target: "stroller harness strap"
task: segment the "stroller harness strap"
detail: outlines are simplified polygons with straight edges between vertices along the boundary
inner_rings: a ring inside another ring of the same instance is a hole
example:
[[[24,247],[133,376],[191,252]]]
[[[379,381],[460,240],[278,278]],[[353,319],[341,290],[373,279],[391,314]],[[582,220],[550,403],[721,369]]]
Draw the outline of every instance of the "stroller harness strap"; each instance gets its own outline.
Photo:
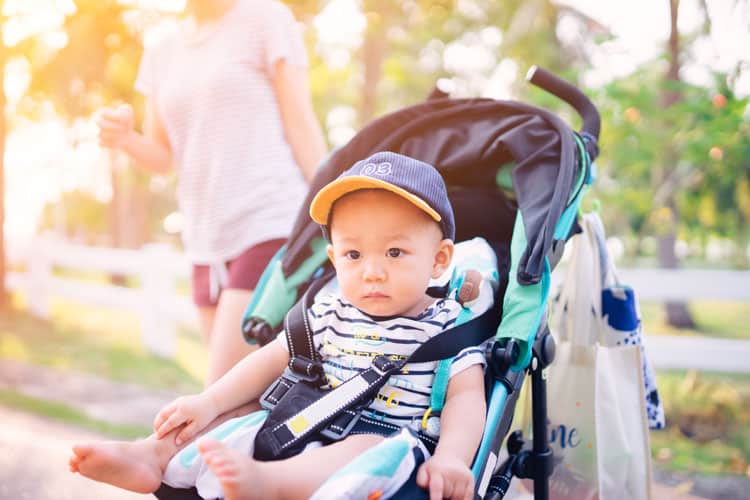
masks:
[[[296,353],[282,376],[266,391],[261,400],[262,407],[271,410],[266,426],[258,433],[255,443],[255,458],[262,460],[281,459],[299,452],[309,440],[323,438],[333,442],[345,438],[359,418],[362,409],[368,405],[391,376],[401,370],[407,363],[433,361],[453,357],[463,349],[480,344],[494,334],[500,318],[498,307],[493,307],[474,319],[444,331],[421,345],[407,359],[392,359],[384,354],[374,357],[369,368],[354,376],[333,389],[322,389],[325,382],[320,355],[316,351],[306,317],[308,307],[317,292],[327,280],[322,278],[312,285],[303,298],[290,310],[285,321],[286,335],[291,353]],[[305,398],[308,404],[300,409],[300,401]]]

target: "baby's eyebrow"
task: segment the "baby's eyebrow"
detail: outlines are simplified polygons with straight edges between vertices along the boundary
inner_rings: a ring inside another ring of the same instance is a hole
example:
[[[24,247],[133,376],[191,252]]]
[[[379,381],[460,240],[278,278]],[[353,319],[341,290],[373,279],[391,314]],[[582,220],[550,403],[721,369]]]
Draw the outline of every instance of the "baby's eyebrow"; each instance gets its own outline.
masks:
[[[388,242],[389,241],[395,241],[402,240],[407,241],[411,240],[411,236],[407,234],[403,233],[397,233],[387,237]]]

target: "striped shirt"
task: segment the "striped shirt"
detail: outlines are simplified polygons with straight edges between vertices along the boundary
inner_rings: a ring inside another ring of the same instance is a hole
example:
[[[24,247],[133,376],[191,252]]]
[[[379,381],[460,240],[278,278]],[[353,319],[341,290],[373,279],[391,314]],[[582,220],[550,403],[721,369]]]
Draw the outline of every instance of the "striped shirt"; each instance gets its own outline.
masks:
[[[307,67],[306,49],[299,27],[288,8],[276,0],[239,0],[202,37],[192,37],[182,30],[145,49],[136,81],[136,89],[150,98],[166,130],[177,173],[177,201],[185,221],[182,237],[186,252],[194,264],[215,264],[233,259],[253,245],[265,240],[288,236],[308,188],[286,140],[272,81],[275,64],[282,59],[292,65]]]
[[[371,366],[371,359],[379,354],[399,359],[405,359],[427,340],[454,326],[457,317],[463,306],[453,299],[439,299],[414,318],[400,316],[381,320],[374,319],[335,295],[328,295],[317,300],[308,313],[315,344],[324,361],[324,369],[329,383],[334,387]],[[400,373],[390,377],[366,412],[370,417],[402,426],[421,418],[430,406],[430,396],[438,361],[417,363],[408,363]],[[483,347],[469,347],[456,354],[450,372],[450,378],[473,365],[486,363]],[[282,331],[278,338],[288,351],[286,338]]]

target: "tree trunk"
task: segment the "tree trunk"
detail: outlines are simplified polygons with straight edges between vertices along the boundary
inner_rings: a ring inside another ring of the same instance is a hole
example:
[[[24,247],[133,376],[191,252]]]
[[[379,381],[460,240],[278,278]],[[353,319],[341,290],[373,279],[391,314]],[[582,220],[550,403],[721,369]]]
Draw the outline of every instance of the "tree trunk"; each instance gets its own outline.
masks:
[[[127,186],[127,200],[125,204],[125,209],[121,216],[120,224],[126,228],[123,234],[123,242],[125,247],[135,249],[139,248],[145,244],[148,238],[146,227],[147,223],[149,198],[147,190],[138,184],[134,183]]]
[[[6,119],[5,115],[6,99],[3,86],[6,57],[5,47],[0,39],[0,310],[5,310],[8,306],[8,296],[5,284],[6,276],[6,263],[5,240],[4,226],[5,220],[5,192],[4,169],[4,160],[6,133]],[[2,2],[0,2],[0,9],[2,6]]]
[[[679,267],[679,260],[675,252],[676,232],[678,217],[674,191],[675,186],[668,186],[663,208],[668,209],[670,221],[663,225],[663,230],[658,239],[658,251],[659,263],[662,268],[675,269]],[[669,66],[666,78],[668,82],[680,82],[680,43],[677,23],[679,6],[679,0],[670,0],[670,37],[668,43]],[[666,320],[669,325],[679,328],[695,328],[695,323],[685,302],[677,301],[667,301],[665,305]],[[664,163],[659,181],[663,184],[670,182],[670,170],[676,168],[679,155],[673,144],[665,144]],[[662,106],[666,109],[678,102],[681,98],[680,92],[674,90],[666,89],[662,97]]]
[[[359,125],[364,126],[374,118],[377,101],[377,86],[381,78],[382,64],[385,56],[386,44],[384,16],[378,2],[365,4],[365,11],[367,18],[367,26],[362,47],[362,58],[364,69],[364,79],[362,85],[362,98],[358,115]]]
[[[123,248],[123,231],[126,226],[125,222],[124,213],[126,209],[125,204],[122,182],[122,172],[119,164],[120,160],[119,155],[115,150],[109,150],[110,174],[110,179],[112,191],[112,198],[110,202],[109,213],[110,246],[114,248]],[[110,274],[110,282],[115,285],[122,286],[126,284],[125,276],[116,273]]]

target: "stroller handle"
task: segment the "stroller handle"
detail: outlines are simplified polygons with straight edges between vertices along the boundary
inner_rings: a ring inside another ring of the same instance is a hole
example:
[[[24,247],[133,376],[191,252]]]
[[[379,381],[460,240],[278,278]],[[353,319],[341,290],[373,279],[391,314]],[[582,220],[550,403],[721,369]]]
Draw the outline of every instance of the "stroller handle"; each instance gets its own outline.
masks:
[[[594,142],[593,147],[593,151],[589,151],[592,155],[592,161],[598,152],[597,144],[600,132],[600,116],[597,109],[589,98],[575,86],[544,69],[534,65],[529,70],[526,76],[526,80],[548,92],[558,97],[572,106],[583,119],[581,134]]]

